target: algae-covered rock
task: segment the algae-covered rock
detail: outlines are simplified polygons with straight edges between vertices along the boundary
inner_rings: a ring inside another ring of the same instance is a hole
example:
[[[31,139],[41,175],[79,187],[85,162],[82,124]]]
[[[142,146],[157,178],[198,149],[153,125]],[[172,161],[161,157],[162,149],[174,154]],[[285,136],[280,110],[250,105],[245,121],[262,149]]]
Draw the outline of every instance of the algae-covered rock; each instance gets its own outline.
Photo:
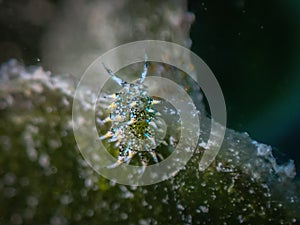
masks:
[[[74,82],[70,78],[54,76],[38,67],[25,68],[14,60],[1,65],[1,111],[0,130],[1,146],[0,183],[1,213],[0,220],[1,224],[171,224],[280,224],[299,224],[299,201],[297,193],[299,186],[291,180],[294,175],[292,163],[279,167],[273,159],[270,147],[253,141],[246,133],[238,133],[228,129],[221,150],[213,164],[204,171],[199,171],[199,162],[206,147],[202,142],[187,165],[176,176],[163,182],[147,186],[129,186],[121,185],[101,177],[88,166],[78,150],[74,137],[71,124],[72,94],[74,90]],[[210,131],[204,130],[204,134]]]

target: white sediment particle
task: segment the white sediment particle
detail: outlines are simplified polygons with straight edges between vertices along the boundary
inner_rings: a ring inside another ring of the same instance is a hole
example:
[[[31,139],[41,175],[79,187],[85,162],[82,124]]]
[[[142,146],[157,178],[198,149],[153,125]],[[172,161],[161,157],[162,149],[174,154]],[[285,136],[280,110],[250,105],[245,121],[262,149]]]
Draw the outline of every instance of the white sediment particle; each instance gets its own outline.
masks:
[[[289,162],[283,165],[278,165],[272,153],[272,149],[271,146],[268,146],[264,144],[259,143],[255,141],[252,141],[252,145],[253,144],[256,146],[257,150],[257,155],[264,158],[265,159],[270,163],[275,173],[281,176],[281,179],[290,178],[294,178],[296,175],[296,171],[295,167],[294,162],[293,160],[289,160]]]
[[[23,138],[26,150],[27,155],[29,159],[33,161],[37,159],[37,154],[38,156],[37,149],[36,151],[34,141],[32,135],[33,135],[37,134],[38,130],[38,128],[31,125],[27,125],[23,134]]]
[[[92,179],[91,178],[87,178],[86,180],[85,178],[85,187],[91,187],[92,185]]]
[[[13,213],[10,219],[11,223],[15,225],[18,225],[23,224],[23,219],[21,215],[17,213]]]
[[[248,192],[251,194],[254,194],[255,193],[253,189],[251,187]]]
[[[59,139],[57,139],[53,140],[55,139],[52,139],[48,140],[48,142],[49,145],[52,149],[56,149],[62,146],[61,140]]]
[[[264,144],[259,144],[255,141],[253,142],[257,147],[257,155],[260,156],[267,156],[271,154],[272,154],[272,152],[271,147]]]
[[[290,197],[289,202],[291,203],[295,203],[296,199],[295,197]]]
[[[176,111],[172,109],[170,109],[169,112],[170,115],[175,115],[176,113]]]
[[[206,142],[202,141],[199,143],[199,146],[205,149],[208,149],[209,148]]]
[[[178,204],[176,205],[177,209],[178,209],[182,211],[185,209],[181,204]]]
[[[10,172],[9,172],[5,174],[4,179],[4,184],[8,186],[13,185],[15,183],[16,179],[16,178],[15,174],[14,174]]]
[[[244,217],[243,219],[242,215],[238,215],[238,218],[237,218],[239,222],[239,223],[243,223],[244,221]]]
[[[186,148],[185,146],[185,151],[188,152],[192,152],[194,150],[190,148],[192,147],[188,146]]]
[[[50,165],[50,160],[49,156],[45,153],[41,153],[43,154],[40,154],[39,159],[39,161],[38,161],[41,167],[43,167],[45,169],[49,167]]]
[[[50,223],[52,225],[63,225],[67,224],[66,218],[62,216],[56,215],[52,217],[51,216]]]
[[[276,172],[280,174],[284,174],[286,177],[293,178],[296,176],[296,171],[295,167],[294,162],[293,160],[289,160],[289,162],[287,164],[278,166]]]
[[[26,201],[28,206],[32,207],[36,207],[37,206],[39,202],[37,197],[35,196],[30,196],[26,199],[28,200]]]
[[[69,106],[70,104],[66,97],[64,96],[62,99],[62,104],[65,106]]]
[[[175,143],[176,139],[172,136],[171,135],[169,139],[169,143],[171,146],[175,146]]]
[[[200,212],[204,213],[208,213],[209,212],[209,208],[206,206],[202,205],[201,204],[198,208]]]
[[[49,89],[51,86],[52,88],[60,90],[61,92],[69,96],[72,96],[73,94],[73,89],[69,83],[58,77],[54,77],[50,80],[52,81],[52,85],[49,85]]]
[[[123,220],[129,219],[128,218],[128,214],[123,212],[120,214],[120,218]]]
[[[9,94],[4,97],[6,98],[1,99],[0,104],[0,109],[4,109],[10,106],[14,103],[14,98],[10,95]]]
[[[134,198],[134,196],[132,192],[128,191],[124,192],[123,191],[122,197],[126,199],[130,199]]]
[[[212,200],[215,200],[217,196],[216,196],[214,192],[213,193],[211,196]]]
[[[196,115],[200,115],[200,111],[196,110],[194,110],[191,112],[193,117],[198,116]]]
[[[133,193],[129,191],[127,187],[123,185],[121,185],[120,188],[122,192],[122,197],[128,199],[129,198],[133,198],[134,197]]]
[[[232,172],[232,169],[231,168],[227,168],[223,167],[223,166],[222,162],[218,162],[217,167],[216,165],[216,170],[219,172]]]
[[[24,79],[37,80],[43,81],[43,83],[50,83],[50,78],[49,80],[50,74],[50,72],[45,72],[42,67],[37,67],[33,72],[29,72],[25,70],[25,68],[22,69],[24,70],[20,72],[20,76]]]
[[[139,225],[147,225],[151,224],[151,219],[149,218],[145,218],[147,219],[140,219],[138,222]]]
[[[97,162],[101,161],[100,160],[99,154],[95,153],[93,153],[92,156],[93,161]]]
[[[94,215],[94,210],[90,209],[88,209],[86,213],[87,216],[89,217],[93,217]]]
[[[83,116],[79,116],[78,118],[77,116],[77,122],[76,120],[77,126],[79,126],[83,125],[84,122],[85,124],[85,118]]]
[[[62,195],[60,198],[60,200],[61,204],[66,205],[70,204],[73,200],[71,196],[66,194],[67,195]]]
[[[38,83],[33,83],[31,84],[31,88],[34,92],[38,93],[42,93],[43,89],[42,85]]]
[[[233,152],[235,152],[235,150],[231,148],[228,148],[228,151]]]
[[[203,181],[200,185],[203,187],[206,187],[206,183],[204,182]]]
[[[235,183],[235,178],[232,178],[232,182],[228,188],[227,191],[229,193],[231,193],[234,187]]]
[[[6,189],[5,187],[3,193],[5,198],[10,198],[14,197],[17,193],[17,192],[16,188],[12,187],[7,187]]]
[[[52,74],[48,71],[44,71],[42,67],[31,67],[30,70],[25,68],[24,67],[23,65],[19,63],[15,60],[12,60],[8,62],[10,63],[5,64],[9,68],[6,68],[7,72],[4,72],[2,67],[1,74],[7,74],[11,77],[12,74],[18,74],[22,79],[27,80],[37,81],[41,83],[39,83],[33,82],[30,85],[30,86],[32,90],[40,94],[43,90],[43,87],[39,84],[42,83],[43,84],[50,89],[56,89],[69,96],[73,97],[74,90],[75,90],[73,86],[66,80],[60,77],[55,77],[50,75]]]

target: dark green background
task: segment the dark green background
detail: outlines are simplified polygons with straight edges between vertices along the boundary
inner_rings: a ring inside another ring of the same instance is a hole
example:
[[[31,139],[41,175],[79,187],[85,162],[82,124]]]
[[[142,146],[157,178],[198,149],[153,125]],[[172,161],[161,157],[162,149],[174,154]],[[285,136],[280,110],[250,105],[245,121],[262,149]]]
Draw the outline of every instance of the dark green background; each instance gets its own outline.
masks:
[[[300,137],[300,2],[276,0],[270,1],[253,0],[249,1],[239,0],[209,0],[205,1],[189,1],[189,10],[196,14],[196,20],[191,29],[191,35],[193,42],[192,50],[200,56],[209,66],[217,77],[223,91],[227,107],[228,119],[228,127],[241,131],[246,131],[256,140],[274,146],[276,156],[283,161],[290,157],[295,159],[299,172],[300,152],[298,141]]]

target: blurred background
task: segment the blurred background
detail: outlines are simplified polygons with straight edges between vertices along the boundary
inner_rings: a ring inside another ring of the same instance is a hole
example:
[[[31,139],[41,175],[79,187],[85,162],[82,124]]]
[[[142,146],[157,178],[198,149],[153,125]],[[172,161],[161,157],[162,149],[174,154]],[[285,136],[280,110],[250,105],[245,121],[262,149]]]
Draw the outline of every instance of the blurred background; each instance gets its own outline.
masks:
[[[299,177],[300,165],[300,149],[297,141],[300,140],[300,2],[295,0],[286,1],[276,0],[271,1],[265,0],[208,0],[206,1],[189,1],[189,10],[196,14],[196,20],[191,28],[192,50],[200,56],[209,66],[216,76],[221,86],[226,101],[228,121],[228,127],[240,131],[247,131],[253,139],[273,146],[275,156],[282,162],[291,157],[295,160]]]
[[[243,132],[248,132],[253,139],[273,146],[275,150],[275,155],[283,161],[291,157],[296,161],[297,170],[300,171],[300,152],[297,141],[300,137],[300,3],[296,0],[285,1],[279,0],[210,0],[188,1],[188,9],[196,14],[196,19],[191,28],[192,50],[206,62],[215,74],[222,88],[225,97],[228,113],[228,127]],[[77,15],[87,13],[95,4],[81,5],[75,3],[83,1],[55,0],[0,0],[0,63],[5,62],[11,58],[15,58],[27,65],[41,65],[55,73],[66,72],[52,65],[61,60],[58,54],[48,54],[48,52],[63,51],[62,45],[73,43],[68,40],[81,39],[79,27],[85,28],[85,23],[77,19]],[[66,42],[54,41],[60,39],[64,29],[69,29],[69,36],[65,37]],[[83,40],[80,45],[74,45],[74,49],[79,52],[86,47]],[[70,64],[75,63],[70,52]],[[64,26],[57,25],[64,20]],[[96,32],[90,36],[97,38]],[[89,24],[90,28],[97,25]],[[76,23],[76,29],[71,27]],[[110,12],[108,8],[103,12]],[[108,35],[107,39],[112,39]]]

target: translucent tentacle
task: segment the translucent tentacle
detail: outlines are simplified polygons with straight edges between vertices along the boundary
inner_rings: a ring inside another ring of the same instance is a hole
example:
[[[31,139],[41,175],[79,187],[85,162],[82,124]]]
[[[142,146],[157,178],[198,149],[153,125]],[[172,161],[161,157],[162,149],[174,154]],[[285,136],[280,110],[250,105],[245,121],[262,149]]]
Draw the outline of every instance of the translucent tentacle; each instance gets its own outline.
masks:
[[[148,72],[148,65],[147,60],[148,58],[146,54],[145,53],[144,65],[143,72],[142,70],[141,76],[138,81],[138,83],[141,83],[139,84],[143,83],[144,80]]]
[[[108,73],[116,83],[123,87],[127,84],[127,82],[122,80],[122,79],[116,76],[112,71],[113,70],[111,70],[107,67],[106,66],[104,63],[102,63],[104,67]]]
[[[156,153],[153,151],[149,151],[150,155],[151,155],[154,162],[157,163],[158,163],[158,159]]]

